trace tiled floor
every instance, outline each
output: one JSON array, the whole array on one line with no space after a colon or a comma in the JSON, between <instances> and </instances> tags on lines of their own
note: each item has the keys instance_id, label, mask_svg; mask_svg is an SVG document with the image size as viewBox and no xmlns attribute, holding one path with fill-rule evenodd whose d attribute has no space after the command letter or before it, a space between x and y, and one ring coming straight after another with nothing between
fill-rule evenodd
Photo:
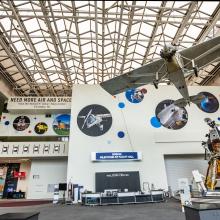
<instances>
[{"instance_id":1,"label":"tiled floor","mask_svg":"<svg viewBox=\"0 0 220 220\"><path fill-rule=\"evenodd\" d=\"M185 220L185 215L181 211L180 202L173 200L168 200L167 202L161 203L157 203L122 205L100 206L95 206L91 207L78 205L58 205L48 204L37 206L24 207L0 208L0 215L9 212L31 212L40 211L39 220Z\"/></svg>"}]
</instances>

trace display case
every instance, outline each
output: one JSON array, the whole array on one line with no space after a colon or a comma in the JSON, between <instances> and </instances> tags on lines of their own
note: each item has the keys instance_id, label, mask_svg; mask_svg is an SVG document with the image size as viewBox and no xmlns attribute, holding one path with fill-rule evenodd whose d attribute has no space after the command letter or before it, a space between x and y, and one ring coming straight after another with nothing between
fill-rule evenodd
<instances>
[{"instance_id":1,"label":"display case","mask_svg":"<svg viewBox=\"0 0 220 220\"><path fill-rule=\"evenodd\" d=\"M85 205L103 205L122 204L127 204L144 203L161 202L165 201L165 195L163 190L152 190L152 191L148 193L140 192L123 192L115 193L111 195L107 195L104 193L96 193L86 194L82 194L82 204Z\"/></svg>"}]
</instances>

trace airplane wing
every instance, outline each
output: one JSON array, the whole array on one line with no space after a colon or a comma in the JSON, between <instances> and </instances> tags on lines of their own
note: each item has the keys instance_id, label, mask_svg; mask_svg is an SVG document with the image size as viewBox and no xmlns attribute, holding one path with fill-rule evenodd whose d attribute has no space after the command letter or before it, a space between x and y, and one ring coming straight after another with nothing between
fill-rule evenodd
<instances>
[{"instance_id":1,"label":"airplane wing","mask_svg":"<svg viewBox=\"0 0 220 220\"><path fill-rule=\"evenodd\" d=\"M220 36L212 39L199 44L183 50L179 52L183 57L188 58L183 60L186 68L192 68L192 63L189 61L194 59L195 63L196 66L200 69L208 65L209 64L220 60ZM186 60L189 59L191 60Z\"/></svg>"},{"instance_id":2,"label":"airplane wing","mask_svg":"<svg viewBox=\"0 0 220 220\"><path fill-rule=\"evenodd\" d=\"M166 68L164 64L164 60L163 59L159 59L159 60L151 62L151 63L145 65L126 73L103 82L100 85L108 92L113 95L123 92L130 88L136 88L142 85L148 84L153 82L156 78L156 72L159 72L159 78L166 74Z\"/></svg>"}]
</instances>

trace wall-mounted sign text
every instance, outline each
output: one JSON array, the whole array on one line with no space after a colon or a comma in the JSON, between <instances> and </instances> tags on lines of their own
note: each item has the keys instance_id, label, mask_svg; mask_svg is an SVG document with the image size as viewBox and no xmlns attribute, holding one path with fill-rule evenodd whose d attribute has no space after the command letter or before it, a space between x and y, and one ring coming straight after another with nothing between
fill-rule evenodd
<instances>
[{"instance_id":1,"label":"wall-mounted sign text","mask_svg":"<svg viewBox=\"0 0 220 220\"><path fill-rule=\"evenodd\" d=\"M92 152L91 155L91 160L94 161L109 161L126 160L141 160L142 158L141 152Z\"/></svg>"},{"instance_id":2,"label":"wall-mounted sign text","mask_svg":"<svg viewBox=\"0 0 220 220\"><path fill-rule=\"evenodd\" d=\"M71 106L71 97L10 97L8 101L7 110L8 108L9 112L15 113L24 112L23 110L25 110L25 112L29 110L37 110L39 113L39 110L43 110L42 113L47 112L51 112L47 110L57 110L60 112L70 112Z\"/></svg>"}]
</instances>

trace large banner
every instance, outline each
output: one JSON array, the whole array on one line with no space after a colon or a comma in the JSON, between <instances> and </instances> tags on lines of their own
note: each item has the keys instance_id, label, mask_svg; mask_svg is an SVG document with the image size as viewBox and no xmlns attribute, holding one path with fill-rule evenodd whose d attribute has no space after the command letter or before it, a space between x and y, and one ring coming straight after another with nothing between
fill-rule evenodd
<instances>
[{"instance_id":1,"label":"large banner","mask_svg":"<svg viewBox=\"0 0 220 220\"><path fill-rule=\"evenodd\" d=\"M63 113L64 112L70 112L71 106L71 97L10 97L8 101L8 103L7 108L9 112L13 113L28 112L35 110L39 113L39 111L43 113L50 112L50 109L53 113L56 110Z\"/></svg>"}]
</instances>

